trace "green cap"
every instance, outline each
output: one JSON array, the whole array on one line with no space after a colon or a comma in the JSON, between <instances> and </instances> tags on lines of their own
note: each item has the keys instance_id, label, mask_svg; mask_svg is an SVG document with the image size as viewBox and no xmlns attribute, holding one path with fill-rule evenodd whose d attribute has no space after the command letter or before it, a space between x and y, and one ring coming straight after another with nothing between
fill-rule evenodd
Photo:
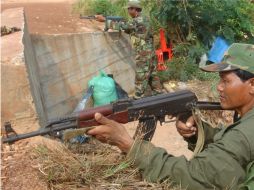
<instances>
[{"instance_id":1,"label":"green cap","mask_svg":"<svg viewBox=\"0 0 254 190\"><path fill-rule=\"evenodd\" d=\"M132 8L138 8L142 9L142 7L139 1L133 0L134 1L129 1L127 4L126 8L134 7Z\"/></svg>"},{"instance_id":2,"label":"green cap","mask_svg":"<svg viewBox=\"0 0 254 190\"><path fill-rule=\"evenodd\" d=\"M217 72L230 71L239 69L247 71L254 74L254 46L253 44L233 43L226 52L223 59L221 63L216 64L212 64L201 68L203 70L209 72Z\"/></svg>"}]
</instances>

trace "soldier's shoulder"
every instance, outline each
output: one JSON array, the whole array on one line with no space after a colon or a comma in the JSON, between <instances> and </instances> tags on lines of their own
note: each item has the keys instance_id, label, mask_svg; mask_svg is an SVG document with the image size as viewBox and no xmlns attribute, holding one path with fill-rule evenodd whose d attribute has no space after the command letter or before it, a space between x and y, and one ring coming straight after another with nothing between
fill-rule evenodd
<instances>
[{"instance_id":1,"label":"soldier's shoulder","mask_svg":"<svg viewBox=\"0 0 254 190\"><path fill-rule=\"evenodd\" d=\"M246 119L239 123L239 125L238 125L233 129L239 131L240 133L244 135L245 140L247 140L252 150L252 155L254 158L254 145L253 141L254 137L254 125L253 127L254 120L254 116L253 116Z\"/></svg>"},{"instance_id":2,"label":"soldier's shoulder","mask_svg":"<svg viewBox=\"0 0 254 190\"><path fill-rule=\"evenodd\" d=\"M254 125L253 127L254 119L254 115L253 111L246 117L248 118L245 118L241 119L239 125L237 127L239 130L244 131L250 131L254 132ZM254 136L254 133L253 134Z\"/></svg>"},{"instance_id":3,"label":"soldier's shoulder","mask_svg":"<svg viewBox=\"0 0 254 190\"><path fill-rule=\"evenodd\" d=\"M134 21L140 23L142 23L144 20L142 16L137 16L139 17L134 18Z\"/></svg>"},{"instance_id":4,"label":"soldier's shoulder","mask_svg":"<svg viewBox=\"0 0 254 190\"><path fill-rule=\"evenodd\" d=\"M254 138L254 125L253 127L254 120L254 116L252 117L251 117L245 120L241 121L240 122L235 128L236 130L240 131L245 134L245 135L250 136Z\"/></svg>"},{"instance_id":5,"label":"soldier's shoulder","mask_svg":"<svg viewBox=\"0 0 254 190\"><path fill-rule=\"evenodd\" d=\"M141 14L141 15L135 18L135 21L140 23L144 23L149 22L149 18L148 17Z\"/></svg>"}]
</instances>

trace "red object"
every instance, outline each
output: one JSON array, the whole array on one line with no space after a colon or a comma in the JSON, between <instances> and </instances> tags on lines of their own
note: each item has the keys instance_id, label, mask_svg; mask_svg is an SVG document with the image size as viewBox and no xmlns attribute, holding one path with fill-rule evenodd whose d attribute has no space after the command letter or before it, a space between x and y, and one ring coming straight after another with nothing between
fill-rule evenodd
<instances>
[{"instance_id":1,"label":"red object","mask_svg":"<svg viewBox=\"0 0 254 190\"><path fill-rule=\"evenodd\" d=\"M155 52L157 56L158 61L157 68L158 71L163 71L167 69L167 67L165 63L166 60L171 60L173 55L172 52L172 44L170 44L170 47L167 47L166 38L165 40L164 30L162 29L160 29L160 39L161 49L156 50L156 52Z\"/></svg>"}]
</instances>

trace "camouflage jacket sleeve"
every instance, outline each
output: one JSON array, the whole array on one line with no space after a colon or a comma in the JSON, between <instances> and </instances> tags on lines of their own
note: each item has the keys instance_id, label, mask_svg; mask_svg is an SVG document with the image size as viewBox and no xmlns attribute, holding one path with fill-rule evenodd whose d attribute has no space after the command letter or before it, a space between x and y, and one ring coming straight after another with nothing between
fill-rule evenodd
<instances>
[{"instance_id":1,"label":"camouflage jacket sleeve","mask_svg":"<svg viewBox=\"0 0 254 190\"><path fill-rule=\"evenodd\" d=\"M149 20L147 17L141 15L137 17L128 22L123 22L120 24L120 28L121 28L127 33L142 39L147 40L151 40L149 39L153 38L152 31Z\"/></svg>"},{"instance_id":2,"label":"camouflage jacket sleeve","mask_svg":"<svg viewBox=\"0 0 254 190\"><path fill-rule=\"evenodd\" d=\"M156 147L149 142L145 141L137 140L134 144L128 155L128 157L141 172L143 177L147 180L153 182L160 182L171 178L176 183L181 184L181 188L186 188L191 190L218 189L236 189L239 184L243 182L246 174L245 169L252 158L251 157L251 139L247 140L246 135L239 130L232 129L226 133L222 130L215 137L214 143L209 144L202 152L198 154L192 159L188 161L184 156L179 157L175 157L167 153L164 149Z\"/></svg>"},{"instance_id":3,"label":"camouflage jacket sleeve","mask_svg":"<svg viewBox=\"0 0 254 190\"><path fill-rule=\"evenodd\" d=\"M120 27L120 28L124 30L125 33L130 34L133 32L135 32L136 27L134 23L130 21L128 22L121 22Z\"/></svg>"}]
</instances>

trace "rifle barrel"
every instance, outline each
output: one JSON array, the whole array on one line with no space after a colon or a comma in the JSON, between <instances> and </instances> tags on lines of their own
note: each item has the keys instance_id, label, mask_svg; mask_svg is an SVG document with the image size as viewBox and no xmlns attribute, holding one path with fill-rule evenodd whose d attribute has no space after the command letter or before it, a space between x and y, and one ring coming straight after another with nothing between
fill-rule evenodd
<instances>
[{"instance_id":1,"label":"rifle barrel","mask_svg":"<svg viewBox=\"0 0 254 190\"><path fill-rule=\"evenodd\" d=\"M2 141L4 143L11 143L20 140L32 137L42 135L46 135L55 132L63 130L72 128L76 128L77 126L77 124L73 122L72 123L66 124L59 126L55 126L46 128L42 128L36 131L24 134L14 135L12 135L6 138L3 138Z\"/></svg>"},{"instance_id":2,"label":"rifle barrel","mask_svg":"<svg viewBox=\"0 0 254 190\"><path fill-rule=\"evenodd\" d=\"M196 107L201 110L223 110L223 109L220 104L219 102L204 102L206 101L202 102L198 101L196 104Z\"/></svg>"},{"instance_id":3,"label":"rifle barrel","mask_svg":"<svg viewBox=\"0 0 254 190\"><path fill-rule=\"evenodd\" d=\"M93 16L80 16L80 19L96 19L96 17L92 15Z\"/></svg>"}]
</instances>

